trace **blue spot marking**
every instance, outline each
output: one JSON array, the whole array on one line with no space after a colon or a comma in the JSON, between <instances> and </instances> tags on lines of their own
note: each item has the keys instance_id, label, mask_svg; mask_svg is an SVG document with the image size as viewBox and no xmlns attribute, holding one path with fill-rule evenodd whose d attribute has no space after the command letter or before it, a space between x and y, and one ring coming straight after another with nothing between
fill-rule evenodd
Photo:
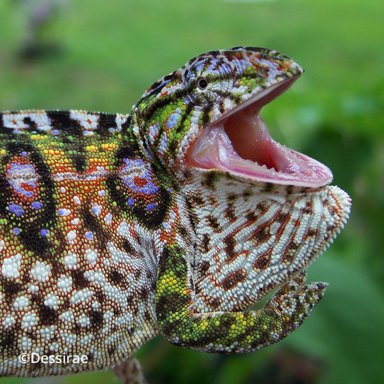
<instances>
[{"instance_id":1,"label":"blue spot marking","mask_svg":"<svg viewBox=\"0 0 384 384\"><path fill-rule=\"evenodd\" d=\"M40 230L40 234L41 236L46 237L48 235L49 231L50 230L45 229L41 229L43 230Z\"/></svg>"},{"instance_id":2,"label":"blue spot marking","mask_svg":"<svg viewBox=\"0 0 384 384\"><path fill-rule=\"evenodd\" d=\"M101 214L101 210L99 206L95 206L93 207L92 208L92 213L96 215L97 216L99 216Z\"/></svg>"},{"instance_id":3,"label":"blue spot marking","mask_svg":"<svg viewBox=\"0 0 384 384\"><path fill-rule=\"evenodd\" d=\"M16 227L14 229L13 227L13 232L17 237L21 232L20 228Z\"/></svg>"},{"instance_id":4,"label":"blue spot marking","mask_svg":"<svg viewBox=\"0 0 384 384\"><path fill-rule=\"evenodd\" d=\"M177 124L180 118L180 114L178 113L172 113L168 119L167 123L167 127L170 129L174 128Z\"/></svg>"},{"instance_id":5,"label":"blue spot marking","mask_svg":"<svg viewBox=\"0 0 384 384\"><path fill-rule=\"evenodd\" d=\"M147 210L150 211L151 211L157 207L157 203L151 203L147 205Z\"/></svg>"},{"instance_id":6,"label":"blue spot marking","mask_svg":"<svg viewBox=\"0 0 384 384\"><path fill-rule=\"evenodd\" d=\"M151 170L149 165L145 163L140 159L123 159L126 165L122 171L132 169L137 167L141 167L140 174L129 175L131 174L121 176L124 183L128 188L133 190L136 193L144 193L145 195L149 195L157 193L159 191L159 187L153 183L151 175ZM146 185L139 186L136 184L134 178L138 176L146 181Z\"/></svg>"},{"instance_id":7,"label":"blue spot marking","mask_svg":"<svg viewBox=\"0 0 384 384\"><path fill-rule=\"evenodd\" d=\"M9 211L13 214L18 217L22 216L25 212L23 208L19 205L15 204L11 204L10 206L9 204Z\"/></svg>"},{"instance_id":8,"label":"blue spot marking","mask_svg":"<svg viewBox=\"0 0 384 384\"><path fill-rule=\"evenodd\" d=\"M34 191L26 190L22 184L24 184L33 189L36 189L38 178L38 176L32 164L25 164L11 163L9 168L6 172L6 174L9 178L8 182L13 189L16 193L21 194L27 197L32 197ZM19 174L26 174L31 175L29 180L24 180L19 177L12 177Z\"/></svg>"},{"instance_id":9,"label":"blue spot marking","mask_svg":"<svg viewBox=\"0 0 384 384\"><path fill-rule=\"evenodd\" d=\"M43 203L39 202L40 201L36 201L32 203L31 206L33 208L37 210L41 209L43 207Z\"/></svg>"},{"instance_id":10,"label":"blue spot marking","mask_svg":"<svg viewBox=\"0 0 384 384\"><path fill-rule=\"evenodd\" d=\"M87 238L89 240L93 240L94 238L94 236L92 232L86 232L85 234L85 238Z\"/></svg>"},{"instance_id":11,"label":"blue spot marking","mask_svg":"<svg viewBox=\"0 0 384 384\"><path fill-rule=\"evenodd\" d=\"M134 204L134 199L133 198L129 198L128 200L128 204L129 206L133 206Z\"/></svg>"}]
</instances>

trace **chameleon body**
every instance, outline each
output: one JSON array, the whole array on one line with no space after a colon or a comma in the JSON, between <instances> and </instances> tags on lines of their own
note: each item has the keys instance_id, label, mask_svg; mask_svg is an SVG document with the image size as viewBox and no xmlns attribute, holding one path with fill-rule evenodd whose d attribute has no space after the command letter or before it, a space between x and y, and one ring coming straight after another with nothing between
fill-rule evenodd
<instances>
[{"instance_id":1,"label":"chameleon body","mask_svg":"<svg viewBox=\"0 0 384 384\"><path fill-rule=\"evenodd\" d=\"M349 196L337 187L329 186L331 175L327 168L313 160L277 144L270 137L258 114L261 107L288 87L303 71L291 59L274 51L257 48L235 48L230 50L209 52L191 60L180 69L162 78L146 91L129 115L94 113L82 111L35 111L4 112L0 117L0 375L32 376L64 374L114 367L127 359L146 341L161 333L172 343L208 352L237 353L255 350L279 341L299 326L323 295L326 283L306 283L305 273L308 264L330 244L347 219L350 207ZM87 355L87 364L64 363L34 364L21 362L18 355L32 352L45 355ZM248 309L273 290L275 295L259 309Z\"/></svg>"}]
</instances>

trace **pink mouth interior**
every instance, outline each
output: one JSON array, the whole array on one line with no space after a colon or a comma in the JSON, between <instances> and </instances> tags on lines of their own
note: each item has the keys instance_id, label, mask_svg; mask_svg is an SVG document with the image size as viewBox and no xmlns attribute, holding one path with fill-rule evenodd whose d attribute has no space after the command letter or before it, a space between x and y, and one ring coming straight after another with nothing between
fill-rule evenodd
<instances>
[{"instance_id":1,"label":"pink mouth interior","mask_svg":"<svg viewBox=\"0 0 384 384\"><path fill-rule=\"evenodd\" d=\"M277 84L248 100L238 107L204 129L201 134L188 151L186 159L187 165L197 168L210 169L217 169L236 174L258 181L310 187L314 188L323 186L331 182L333 176L329 168L317 161L305 155L284 146L274 140L269 133L267 126L259 115L261 107L282 93L292 84L295 79L289 79Z\"/></svg>"}]
</instances>

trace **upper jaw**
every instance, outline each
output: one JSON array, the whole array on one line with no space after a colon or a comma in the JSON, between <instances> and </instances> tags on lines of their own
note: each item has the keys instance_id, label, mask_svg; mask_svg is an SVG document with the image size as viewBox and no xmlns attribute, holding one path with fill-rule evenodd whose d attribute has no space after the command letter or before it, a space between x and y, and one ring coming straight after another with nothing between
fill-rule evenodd
<instances>
[{"instance_id":1,"label":"upper jaw","mask_svg":"<svg viewBox=\"0 0 384 384\"><path fill-rule=\"evenodd\" d=\"M217 114L209 125L214 125L218 124L223 120L236 113L246 108L249 108L255 111L255 113L259 113L262 107L286 91L299 77L301 73L297 73L297 74L289 76L278 81L274 81L261 88L255 88L252 92L244 94L240 103L238 104L232 101L227 101L224 105L224 111Z\"/></svg>"},{"instance_id":2,"label":"upper jaw","mask_svg":"<svg viewBox=\"0 0 384 384\"><path fill-rule=\"evenodd\" d=\"M330 183L333 177L330 169L316 160L284 146L277 142L271 137L265 124L259 114L262 107L287 90L298 77L300 73L278 80L261 90L257 89L250 94L244 95L240 104L231 106L232 100L224 102L224 111L216 115L211 123L202 129L198 137L189 148L186 155L186 166L203 169L216 169L254 181L314 188L322 187Z\"/></svg>"}]
</instances>

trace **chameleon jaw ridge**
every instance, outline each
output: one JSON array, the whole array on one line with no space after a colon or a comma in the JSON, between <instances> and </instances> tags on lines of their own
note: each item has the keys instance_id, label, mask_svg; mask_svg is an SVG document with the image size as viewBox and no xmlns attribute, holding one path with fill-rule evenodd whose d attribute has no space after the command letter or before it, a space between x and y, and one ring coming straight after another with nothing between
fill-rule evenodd
<instances>
[{"instance_id":1,"label":"chameleon jaw ridge","mask_svg":"<svg viewBox=\"0 0 384 384\"><path fill-rule=\"evenodd\" d=\"M314 188L322 187L332 182L333 176L329 168L316 160L283 145L274 140L271 136L266 125L259 114L262 107L287 90L298 76L294 76L283 80L255 94L223 115L205 128L188 150L186 157L187 166L203 169L217 169L255 181L268 182L276 184L291 185Z\"/></svg>"}]
</instances>

